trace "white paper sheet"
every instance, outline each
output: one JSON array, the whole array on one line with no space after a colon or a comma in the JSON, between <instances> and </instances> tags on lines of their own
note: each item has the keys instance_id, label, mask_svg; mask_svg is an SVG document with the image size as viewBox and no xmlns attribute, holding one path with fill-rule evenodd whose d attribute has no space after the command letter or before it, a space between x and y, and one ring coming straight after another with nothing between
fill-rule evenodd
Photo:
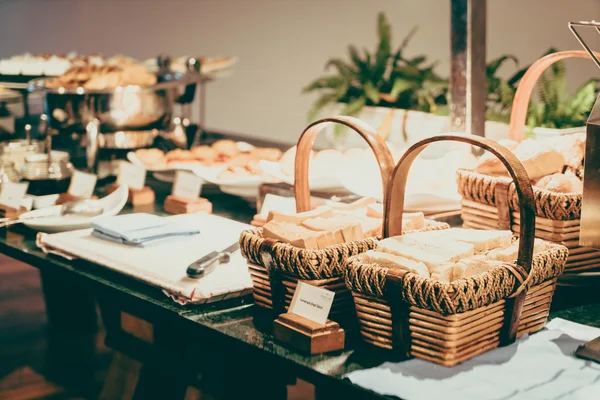
<instances>
[{"instance_id":1,"label":"white paper sheet","mask_svg":"<svg viewBox=\"0 0 600 400\"><path fill-rule=\"evenodd\" d=\"M386 363L374 368L352 372L346 376L354 383L381 394L397 396L405 400L442 398L446 400L514 400L579 399L583 400L600 399L600 364L576 358L573 354L579 345L600 336L600 329L582 325L556 318L548 324L547 329L520 340L509 346L490 351L451 368L416 359L398 363Z\"/></svg>"}]
</instances>

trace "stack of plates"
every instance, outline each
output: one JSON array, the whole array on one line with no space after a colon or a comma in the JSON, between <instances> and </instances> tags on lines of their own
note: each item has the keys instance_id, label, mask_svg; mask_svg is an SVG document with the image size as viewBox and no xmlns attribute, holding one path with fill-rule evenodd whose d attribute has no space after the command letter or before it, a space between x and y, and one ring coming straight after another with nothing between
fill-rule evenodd
<instances>
[{"instance_id":1,"label":"stack of plates","mask_svg":"<svg viewBox=\"0 0 600 400\"><path fill-rule=\"evenodd\" d=\"M349 290L345 287L344 277L337 277L333 278L316 280L300 280L311 285L320 287L334 292L335 296L329 316L330 319L343 325L351 319L354 320L355 312L351 294ZM256 305L268 309L273 309L273 302L271 284L267 270L263 267L255 264L248 263L249 271L253 285L253 297ZM284 274L282 281L284 292L284 308L287 310L294 294L299 279L291 277L286 277Z\"/></svg>"},{"instance_id":2,"label":"stack of plates","mask_svg":"<svg viewBox=\"0 0 600 400\"><path fill-rule=\"evenodd\" d=\"M410 334L410 356L447 366L452 366L499 346L501 329L505 318L505 299L501 301L463 313L451 315L442 315L436 312L411 306L408 316L399 316L403 324L408 323ZM387 301L353 292L357 314L359 319L361 336L365 342L386 349L395 349L392 330L392 312ZM547 319L553 294L556 286L556 279L553 279L533 287L528 292L525 299L518 330L517 337L542 329Z\"/></svg>"},{"instance_id":3,"label":"stack of plates","mask_svg":"<svg viewBox=\"0 0 600 400\"><path fill-rule=\"evenodd\" d=\"M564 285L585 284L592 284L589 278L600 278L600 251L594 249L579 246L579 240L580 220L573 220L563 221L544 218L536 216L536 224L535 237L563 245L570 249L564 273L559 279L559 284ZM498 229L498 208L467 200L462 200L462 211L463 227L477 229ZM520 221L518 212L513 212L511 229L517 236L519 233Z\"/></svg>"}]
</instances>

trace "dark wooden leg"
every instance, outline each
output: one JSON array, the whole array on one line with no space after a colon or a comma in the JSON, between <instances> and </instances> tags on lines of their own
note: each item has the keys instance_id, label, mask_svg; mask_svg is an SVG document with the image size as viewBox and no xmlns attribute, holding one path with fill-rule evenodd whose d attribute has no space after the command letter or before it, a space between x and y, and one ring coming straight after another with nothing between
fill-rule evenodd
<instances>
[{"instance_id":1,"label":"dark wooden leg","mask_svg":"<svg viewBox=\"0 0 600 400\"><path fill-rule=\"evenodd\" d=\"M95 354L95 341L98 328L97 320L96 305L93 297L89 291L69 281L63 276L41 272L42 287L45 301L48 324L47 333L47 346L44 372L48 379L54 380L67 388L74 393L86 396L93 395L94 390Z\"/></svg>"}]
</instances>

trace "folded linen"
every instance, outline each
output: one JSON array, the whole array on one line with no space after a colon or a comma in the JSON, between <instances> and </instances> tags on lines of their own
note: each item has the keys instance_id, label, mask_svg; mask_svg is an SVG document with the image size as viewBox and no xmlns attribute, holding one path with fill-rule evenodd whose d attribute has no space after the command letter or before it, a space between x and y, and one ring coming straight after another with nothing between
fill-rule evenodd
<instances>
[{"instance_id":1,"label":"folded linen","mask_svg":"<svg viewBox=\"0 0 600 400\"><path fill-rule=\"evenodd\" d=\"M92 223L93 231L93 235L104 239L135 246L149 246L168 239L199 234L200 231L193 221L174 221L150 214L141 214L136 214L122 215L97 219Z\"/></svg>"}]
</instances>

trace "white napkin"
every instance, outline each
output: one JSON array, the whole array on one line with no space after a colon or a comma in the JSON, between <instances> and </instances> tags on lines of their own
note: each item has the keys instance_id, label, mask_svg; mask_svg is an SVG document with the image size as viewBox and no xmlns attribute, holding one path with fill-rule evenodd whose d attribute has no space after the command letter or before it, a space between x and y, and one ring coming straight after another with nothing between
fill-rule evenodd
<instances>
[{"instance_id":1,"label":"white napkin","mask_svg":"<svg viewBox=\"0 0 600 400\"><path fill-rule=\"evenodd\" d=\"M445 400L487 400L600 399L600 364L576 358L573 354L579 345L600 336L600 329L578 324L560 319L554 319L547 325L547 329L528 337L524 337L512 345L490 351L451 368L416 359L398 363L385 363L377 367L353 372L346 376L354 383L381 394L397 396L406 400L443 398Z\"/></svg>"}]
</instances>

